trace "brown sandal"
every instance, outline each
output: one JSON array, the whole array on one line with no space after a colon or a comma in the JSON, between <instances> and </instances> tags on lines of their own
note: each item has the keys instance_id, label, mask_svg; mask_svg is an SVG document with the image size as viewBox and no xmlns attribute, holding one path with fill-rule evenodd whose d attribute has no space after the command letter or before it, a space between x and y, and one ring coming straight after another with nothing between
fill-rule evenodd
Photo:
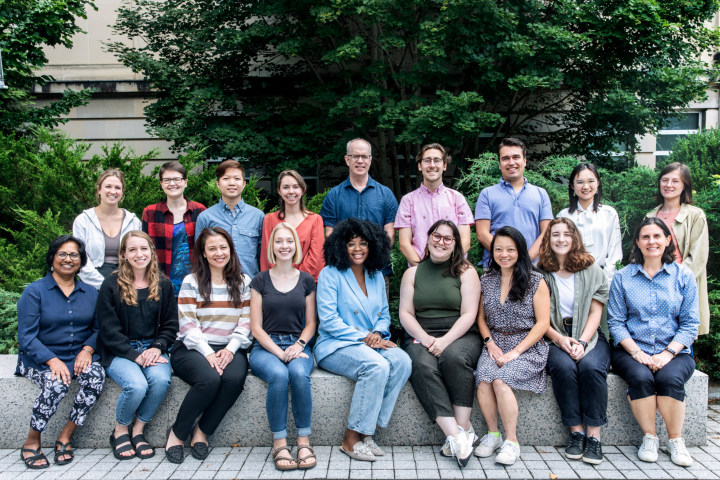
<instances>
[{"instance_id":1,"label":"brown sandal","mask_svg":"<svg viewBox=\"0 0 720 480\"><path fill-rule=\"evenodd\" d=\"M298 465L296 461L292 458L291 451L290 447L286 446L276 448L272 452L273 460L275 464L275 468L278 470L285 471L294 470L298 469ZM290 456L289 458L283 457L277 458L281 451L287 451ZM283 460L294 462L293 464L287 465L280 465L279 462Z\"/></svg>"},{"instance_id":2,"label":"brown sandal","mask_svg":"<svg viewBox=\"0 0 720 480\"><path fill-rule=\"evenodd\" d=\"M309 469L313 468L317 465L317 457L314 453L314 450L308 445L298 445L297 447L298 451L298 455L297 466L298 469ZM301 458L299 456L299 451L302 449L306 449L310 450L311 454L309 454ZM304 461L311 458L315 458L316 461L311 464L300 464Z\"/></svg>"}]
</instances>

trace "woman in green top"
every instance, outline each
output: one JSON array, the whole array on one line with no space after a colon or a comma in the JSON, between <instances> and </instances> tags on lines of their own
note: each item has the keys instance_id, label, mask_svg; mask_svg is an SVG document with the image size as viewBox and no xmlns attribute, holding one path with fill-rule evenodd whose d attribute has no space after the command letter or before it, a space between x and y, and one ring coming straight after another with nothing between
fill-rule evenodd
<instances>
[{"instance_id":1,"label":"woman in green top","mask_svg":"<svg viewBox=\"0 0 720 480\"><path fill-rule=\"evenodd\" d=\"M476 437L470 421L474 392L473 372L481 352L481 343L475 322L480 298L480 280L474 267L465 259L458 228L450 221L440 220L430 228L424 257L418 265L407 270L403 277L400 296L400 320L406 331L405 351L411 356L413 368L410 381L421 404L431 419L438 423L447 438L441 453L446 456L455 456L462 467L468 464Z\"/></svg>"},{"instance_id":2,"label":"woman in green top","mask_svg":"<svg viewBox=\"0 0 720 480\"><path fill-rule=\"evenodd\" d=\"M550 326L545 335L551 342L547 364L548 372L551 376L553 391L560 410L563 424L570 428L571 436L565 451L566 458L581 459L586 463L599 464L603 460L600 439L600 427L607 424L607 407L608 389L606 380L610 362L610 347L606 339L607 324L601 326L603 306L608 302L609 288L607 278L602 269L585 249L581 235L573 221L568 218L560 217L551 221L542 240L538 266L543 272L550 291ZM587 436L582 425L587 426Z\"/></svg>"}]
</instances>

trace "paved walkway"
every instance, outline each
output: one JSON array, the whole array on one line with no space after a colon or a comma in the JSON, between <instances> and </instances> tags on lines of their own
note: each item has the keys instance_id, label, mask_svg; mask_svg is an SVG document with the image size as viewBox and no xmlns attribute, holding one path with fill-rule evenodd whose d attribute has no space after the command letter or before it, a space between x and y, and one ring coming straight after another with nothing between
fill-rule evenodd
<instances>
[{"instance_id":1,"label":"paved walkway","mask_svg":"<svg viewBox=\"0 0 720 480\"><path fill-rule=\"evenodd\" d=\"M716 479L720 478L720 404L708 408L708 446L688 448L695 462L691 468L677 467L664 452L656 463L646 463L637 459L637 447L603 447L605 459L601 465L591 466L580 461L567 460L562 454L563 447L522 447L521 459L512 467L504 467L494 463L492 458L479 460L474 456L466 468L460 469L455 460L442 457L439 453L440 447L385 447L386 455L373 463L352 461L336 447L315 447L319 466L307 471L280 472L275 469L267 447L243 448L214 448L207 460L200 462L189 456L182 465L175 465L166 461L160 449L154 458L141 461L137 459L120 462L114 459L109 449L77 450L75 462L67 466L52 466L45 470L28 470L20 460L18 450L0 450L0 480L160 480L169 479L173 480L294 479L338 478L363 479L550 479L555 475L560 479Z\"/></svg>"}]
</instances>

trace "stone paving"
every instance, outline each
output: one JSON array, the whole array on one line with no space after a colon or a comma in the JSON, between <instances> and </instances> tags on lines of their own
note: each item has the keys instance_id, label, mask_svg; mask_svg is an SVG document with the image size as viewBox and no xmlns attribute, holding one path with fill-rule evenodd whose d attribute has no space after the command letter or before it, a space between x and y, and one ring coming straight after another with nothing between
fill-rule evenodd
<instances>
[{"instance_id":1,"label":"stone paving","mask_svg":"<svg viewBox=\"0 0 720 480\"><path fill-rule=\"evenodd\" d=\"M511 468L496 464L492 458L480 459L473 456L467 467L461 470L455 460L443 457L439 454L440 446L384 447L386 454L373 463L352 461L335 446L315 446L315 451L318 456L318 466L311 470L282 472L275 469L270 453L270 447L251 447L215 448L203 463L189 456L182 465L177 465L167 462L160 448L154 458L141 461L137 459L122 462L115 460L109 449L76 450L76 459L71 465L61 466L54 465L44 470L28 470L19 459L19 450L0 450L0 480L181 480L304 479L553 479L720 479L720 404L711 404L708 409L708 439L706 447L689 447L695 463L689 468L677 467L663 451L657 463L646 463L638 460L636 446L603 447L605 460L599 465L592 466L581 461L567 460L563 454L563 447L522 447L521 458Z\"/></svg>"}]
</instances>

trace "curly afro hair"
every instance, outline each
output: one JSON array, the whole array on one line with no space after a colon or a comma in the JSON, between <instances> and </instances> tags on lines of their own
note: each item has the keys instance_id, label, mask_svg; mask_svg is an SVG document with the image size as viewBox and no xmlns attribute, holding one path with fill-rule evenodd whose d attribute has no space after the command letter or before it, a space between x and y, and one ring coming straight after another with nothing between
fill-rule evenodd
<instances>
[{"instance_id":1,"label":"curly afro hair","mask_svg":"<svg viewBox=\"0 0 720 480\"><path fill-rule=\"evenodd\" d=\"M383 228L376 224L366 220L360 220L355 217L336 223L331 234L326 240L324 246L324 257L326 265L334 267L341 271L347 270L351 265L347 247L347 243L355 237L359 237L368 242L369 250L364 266L369 276L373 277L376 272L381 270L389 264L391 248L390 240Z\"/></svg>"}]
</instances>

